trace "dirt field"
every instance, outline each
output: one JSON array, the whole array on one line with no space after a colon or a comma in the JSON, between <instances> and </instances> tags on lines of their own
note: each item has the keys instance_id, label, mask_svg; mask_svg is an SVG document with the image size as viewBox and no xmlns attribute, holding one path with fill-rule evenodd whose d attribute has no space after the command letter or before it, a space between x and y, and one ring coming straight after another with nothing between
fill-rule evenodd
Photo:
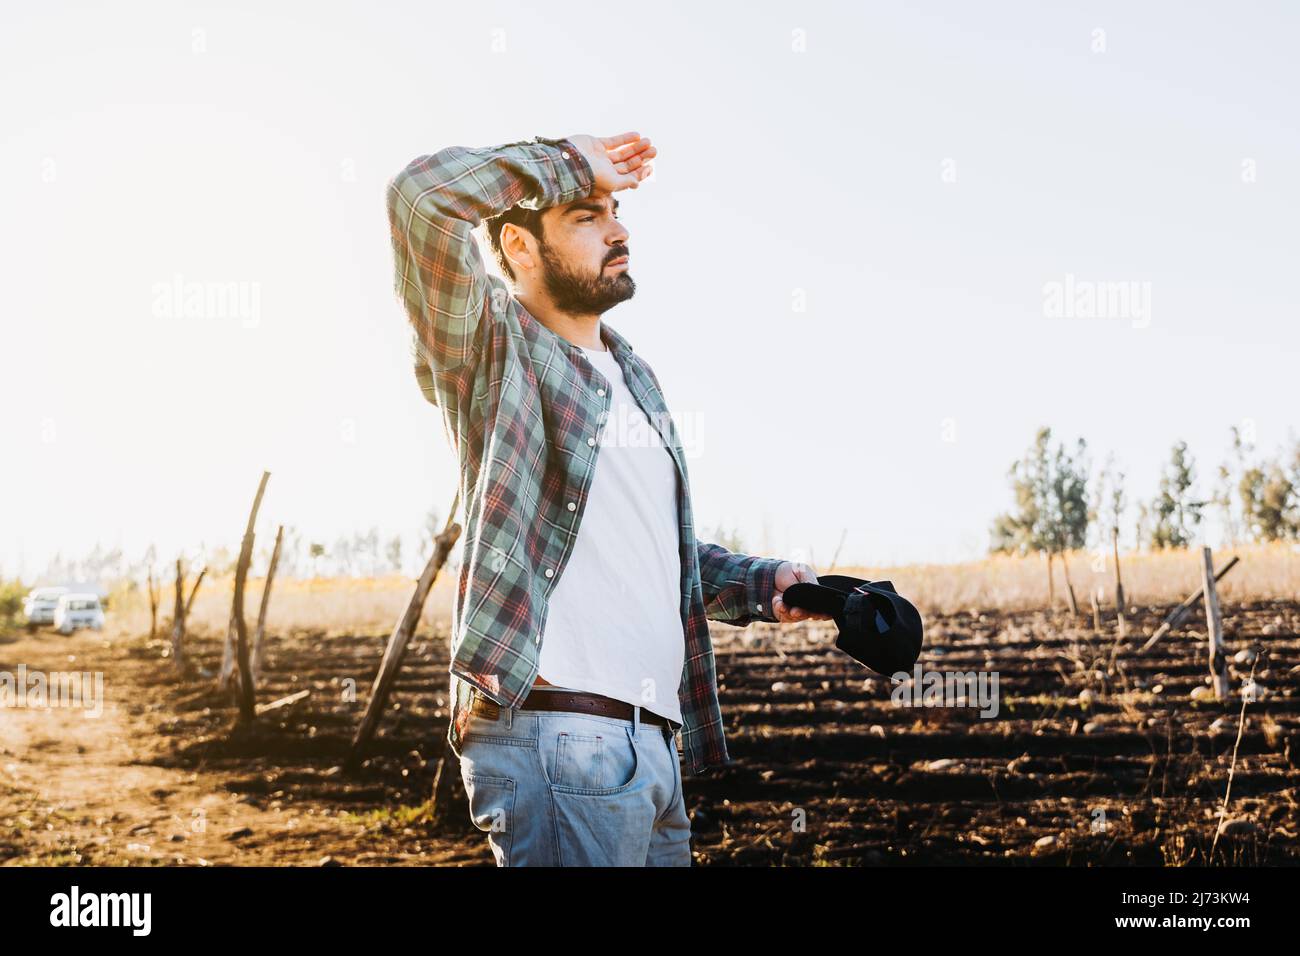
<instances>
[{"instance_id":1,"label":"dirt field","mask_svg":"<svg viewBox=\"0 0 1300 956\"><path fill-rule=\"evenodd\" d=\"M734 766L685 782L698 865L1023 864L1204 864L1210 851L1237 738L1238 690L1251 665L1232 663L1234 700L1226 704L1189 697L1208 672L1202 623L1197 615L1145 656L1134 653L1140 636L1116 650L1113 637L1041 612L969 613L930 617L922 666L928 671L996 671L1000 684L997 716L981 717L978 707L903 707L891 699L891 684L837 652L825 625L715 627L723 708ZM0 711L0 864L492 864L484 835L469 827L461 804L441 826L429 821L426 804L446 732L446 629L414 641L372 757L354 778L337 769L360 717L387 636L301 632L272 640L260 702L309 689L309 698L261 718L252 732L232 734L233 709L208 679L176 680L162 640L39 632L0 642L0 670L103 671L107 704L97 719L70 709ZM1254 673L1259 699L1248 704L1217 862L1300 863L1300 697L1300 603L1268 602L1225 606L1229 659L1243 648L1262 649ZM201 666L215 671L221 646L213 633L191 640L191 653ZM1152 630L1168 607L1142 610L1129 633Z\"/></svg>"}]
</instances>

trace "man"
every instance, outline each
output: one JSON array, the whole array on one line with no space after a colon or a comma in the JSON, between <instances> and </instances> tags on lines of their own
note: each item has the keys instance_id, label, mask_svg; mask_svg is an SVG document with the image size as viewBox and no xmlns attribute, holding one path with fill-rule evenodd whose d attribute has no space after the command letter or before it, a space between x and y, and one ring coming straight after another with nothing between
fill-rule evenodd
<instances>
[{"instance_id":1,"label":"man","mask_svg":"<svg viewBox=\"0 0 1300 956\"><path fill-rule=\"evenodd\" d=\"M817 581L807 564L739 554L696 540L685 457L655 373L625 338L601 320L606 311L634 294L627 231L619 219L616 192L638 188L658 150L647 139L632 132L601 138L585 135L511 143L491 148L452 147L414 160L389 183L387 200L396 260L396 288L409 314L416 376L426 398L438 407L459 461L464 553L453 610L449 744L458 755L474 824L487 832L498 865L690 865L690 822L684 809L676 735L693 774L728 762L707 619L734 624L829 619L784 607L781 592L797 581ZM487 273L473 231L484 220L497 262L512 284Z\"/></svg>"}]
</instances>

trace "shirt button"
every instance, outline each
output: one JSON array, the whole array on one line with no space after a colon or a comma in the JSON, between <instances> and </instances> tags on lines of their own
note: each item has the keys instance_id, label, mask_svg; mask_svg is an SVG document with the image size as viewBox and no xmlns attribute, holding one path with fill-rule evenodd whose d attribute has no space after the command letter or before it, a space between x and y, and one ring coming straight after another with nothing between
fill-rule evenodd
<instances>
[{"instance_id":1,"label":"shirt button","mask_svg":"<svg viewBox=\"0 0 1300 956\"><path fill-rule=\"evenodd\" d=\"M603 388L598 388L597 391L597 395L600 396L604 396L605 394L605 389Z\"/></svg>"},{"instance_id":2,"label":"shirt button","mask_svg":"<svg viewBox=\"0 0 1300 956\"><path fill-rule=\"evenodd\" d=\"M554 574L554 570L550 568L545 569L545 576L548 578L552 578Z\"/></svg>"},{"instance_id":3,"label":"shirt button","mask_svg":"<svg viewBox=\"0 0 1300 956\"><path fill-rule=\"evenodd\" d=\"M756 607L757 611L761 612L762 610L762 604L760 603L756 605Z\"/></svg>"},{"instance_id":4,"label":"shirt button","mask_svg":"<svg viewBox=\"0 0 1300 956\"><path fill-rule=\"evenodd\" d=\"M576 502L570 502L566 505L569 511L576 511Z\"/></svg>"},{"instance_id":5,"label":"shirt button","mask_svg":"<svg viewBox=\"0 0 1300 956\"><path fill-rule=\"evenodd\" d=\"M570 155L568 151L562 151L562 158L566 159L566 160L570 158Z\"/></svg>"},{"instance_id":6,"label":"shirt button","mask_svg":"<svg viewBox=\"0 0 1300 956\"><path fill-rule=\"evenodd\" d=\"M590 446L594 446L596 443L595 437L589 437L587 440L587 444Z\"/></svg>"}]
</instances>

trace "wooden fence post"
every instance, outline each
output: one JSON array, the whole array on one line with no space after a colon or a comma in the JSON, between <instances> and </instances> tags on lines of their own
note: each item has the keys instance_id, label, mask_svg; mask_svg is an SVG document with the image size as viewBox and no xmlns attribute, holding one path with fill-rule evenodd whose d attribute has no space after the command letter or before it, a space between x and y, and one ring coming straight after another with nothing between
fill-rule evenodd
<instances>
[{"instance_id":1,"label":"wooden fence post","mask_svg":"<svg viewBox=\"0 0 1300 956\"><path fill-rule=\"evenodd\" d=\"M1208 636L1209 664L1217 699L1222 700L1227 699L1229 692L1228 676L1226 658L1223 652L1223 632L1221 611L1216 589L1211 550L1208 546L1203 548L1202 587L1204 594Z\"/></svg>"},{"instance_id":2,"label":"wooden fence post","mask_svg":"<svg viewBox=\"0 0 1300 956\"><path fill-rule=\"evenodd\" d=\"M1055 603L1055 597L1054 580L1052 571L1053 557L1053 552L1049 549L1046 553L1047 557L1047 574L1049 597L1048 603L1049 613L1054 614L1056 610Z\"/></svg>"},{"instance_id":3,"label":"wooden fence post","mask_svg":"<svg viewBox=\"0 0 1300 956\"><path fill-rule=\"evenodd\" d=\"M157 631L157 614L160 598L160 588L156 588L152 565L148 567L147 583L150 606L150 628L149 637L150 641L155 639Z\"/></svg>"},{"instance_id":4,"label":"wooden fence post","mask_svg":"<svg viewBox=\"0 0 1300 956\"><path fill-rule=\"evenodd\" d=\"M176 564L176 583L175 608L173 616L172 647L171 653L175 666L183 673L185 669L184 642L186 622L197 592L206 573L206 567L201 569L190 592L188 599L184 598L184 578L181 559L178 558Z\"/></svg>"},{"instance_id":5,"label":"wooden fence post","mask_svg":"<svg viewBox=\"0 0 1300 956\"><path fill-rule=\"evenodd\" d=\"M1120 637L1125 636L1126 630L1126 600L1121 577L1120 562L1118 547L1119 530L1117 525L1112 531L1114 560L1115 566L1115 599L1117 614L1118 633Z\"/></svg>"},{"instance_id":6,"label":"wooden fence post","mask_svg":"<svg viewBox=\"0 0 1300 956\"><path fill-rule=\"evenodd\" d=\"M232 610L236 633L236 662L238 666L239 685L237 694L239 709L238 721L242 726L251 723L255 716L254 685L250 667L248 634L244 618L244 587L252 556L255 523L270 473L264 470L249 516L236 569Z\"/></svg>"},{"instance_id":7,"label":"wooden fence post","mask_svg":"<svg viewBox=\"0 0 1300 956\"><path fill-rule=\"evenodd\" d=\"M182 561L179 557L176 561L175 590L175 597L172 634L172 657L174 665L180 670L184 671L183 644L185 621L184 586L184 577Z\"/></svg>"},{"instance_id":8,"label":"wooden fence post","mask_svg":"<svg viewBox=\"0 0 1300 956\"><path fill-rule=\"evenodd\" d=\"M1079 609L1074 589L1073 589L1068 567L1068 552L1063 550L1061 553L1061 559L1062 567L1067 589L1067 595L1068 603L1071 615L1077 618L1079 614Z\"/></svg>"},{"instance_id":9,"label":"wooden fence post","mask_svg":"<svg viewBox=\"0 0 1300 956\"><path fill-rule=\"evenodd\" d=\"M256 684L260 678L264 652L264 631L272 584L276 571L281 550L284 526L279 525L262 592L255 634L253 642L251 666L254 684Z\"/></svg>"}]
</instances>

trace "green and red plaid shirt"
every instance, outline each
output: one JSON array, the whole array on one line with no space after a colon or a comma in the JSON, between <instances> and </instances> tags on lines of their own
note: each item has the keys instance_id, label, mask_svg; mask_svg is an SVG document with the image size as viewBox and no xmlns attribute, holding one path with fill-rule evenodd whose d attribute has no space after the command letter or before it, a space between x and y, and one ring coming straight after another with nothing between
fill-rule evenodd
<instances>
[{"instance_id":1,"label":"green and red plaid shirt","mask_svg":"<svg viewBox=\"0 0 1300 956\"><path fill-rule=\"evenodd\" d=\"M518 707L533 687L550 596L575 545L593 477L602 427L610 412L609 384L577 346L550 330L524 308L501 279L487 273L474 231L481 221L519 204L537 210L588 196L595 180L589 163L569 140L538 138L487 148L450 147L415 159L388 183L387 206L395 252L395 285L408 313L416 378L426 398L440 409L447 435L458 456L464 524L459 584L453 608L449 744L459 753L473 686L503 706ZM708 619L744 626L755 620L776 621L770 609L780 560L737 554L695 538L685 456L655 374L624 337L602 321L602 337L625 375L627 387L670 451L679 475L678 509L681 549L681 607L686 657L678 694L683 716L682 747L691 774L728 762Z\"/></svg>"}]
</instances>

